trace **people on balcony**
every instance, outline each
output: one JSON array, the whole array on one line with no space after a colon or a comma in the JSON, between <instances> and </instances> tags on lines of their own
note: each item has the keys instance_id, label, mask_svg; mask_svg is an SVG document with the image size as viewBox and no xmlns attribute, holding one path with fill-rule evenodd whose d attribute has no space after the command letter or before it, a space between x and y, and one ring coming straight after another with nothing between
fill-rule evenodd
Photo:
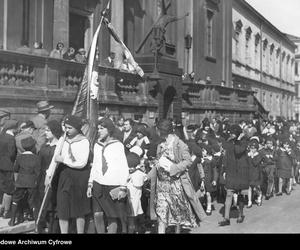
<instances>
[{"instance_id":1,"label":"people on balcony","mask_svg":"<svg viewBox=\"0 0 300 250\"><path fill-rule=\"evenodd\" d=\"M63 54L63 58L64 60L75 61L75 49L73 47L69 47L66 53Z\"/></svg>"},{"instance_id":2,"label":"people on balcony","mask_svg":"<svg viewBox=\"0 0 300 250\"><path fill-rule=\"evenodd\" d=\"M75 57L76 62L82 63L86 63L87 60L86 55L86 50L84 48L80 48L76 54Z\"/></svg>"},{"instance_id":3,"label":"people on balcony","mask_svg":"<svg viewBox=\"0 0 300 250\"><path fill-rule=\"evenodd\" d=\"M52 50L49 56L53 58L55 58L62 59L65 52L64 45L62 42L58 42L55 49Z\"/></svg>"},{"instance_id":4,"label":"people on balcony","mask_svg":"<svg viewBox=\"0 0 300 250\"><path fill-rule=\"evenodd\" d=\"M110 52L108 57L105 59L103 65L104 63L104 66L108 67L112 67L112 68L114 67L115 53L116 52Z\"/></svg>"},{"instance_id":5,"label":"people on balcony","mask_svg":"<svg viewBox=\"0 0 300 250\"><path fill-rule=\"evenodd\" d=\"M32 53L33 54L39 56L49 56L49 55L48 51L43 48L43 43L39 41L36 41L33 46Z\"/></svg>"}]
</instances>

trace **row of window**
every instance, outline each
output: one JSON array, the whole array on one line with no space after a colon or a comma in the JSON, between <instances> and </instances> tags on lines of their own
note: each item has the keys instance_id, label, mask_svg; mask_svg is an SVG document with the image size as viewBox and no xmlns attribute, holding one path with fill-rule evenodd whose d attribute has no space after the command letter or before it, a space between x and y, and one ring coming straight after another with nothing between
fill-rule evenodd
<instances>
[{"instance_id":1,"label":"row of window","mask_svg":"<svg viewBox=\"0 0 300 250\"><path fill-rule=\"evenodd\" d=\"M233 58L246 64L254 68L279 78L280 77L286 81L293 82L293 74L295 62L294 58L289 54L284 51L281 51L281 47L275 48L274 42L270 44L267 38L262 39L260 33L256 33L254 36L250 26L246 28L244 33L242 29L243 25L240 19L235 24L233 36Z\"/></svg>"}]
</instances>

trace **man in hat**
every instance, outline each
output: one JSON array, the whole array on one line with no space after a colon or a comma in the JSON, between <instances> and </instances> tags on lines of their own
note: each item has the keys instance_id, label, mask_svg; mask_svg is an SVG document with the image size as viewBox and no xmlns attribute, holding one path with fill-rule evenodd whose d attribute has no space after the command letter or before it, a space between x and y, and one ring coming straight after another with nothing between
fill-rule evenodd
<instances>
[{"instance_id":1,"label":"man in hat","mask_svg":"<svg viewBox=\"0 0 300 250\"><path fill-rule=\"evenodd\" d=\"M6 120L10 119L10 112L6 109L1 108L0 111L0 133L4 125Z\"/></svg>"},{"instance_id":2,"label":"man in hat","mask_svg":"<svg viewBox=\"0 0 300 250\"><path fill-rule=\"evenodd\" d=\"M14 135L16 131L19 123L15 120L6 120L5 124L4 124L2 132L0 135L0 163L1 161L0 168L0 192L3 193L2 203L0 207L0 212L1 216L7 218L11 203L12 195L14 189L13 170L13 165L16 158L17 151L15 143L15 139Z\"/></svg>"},{"instance_id":3,"label":"man in hat","mask_svg":"<svg viewBox=\"0 0 300 250\"><path fill-rule=\"evenodd\" d=\"M54 106L49 105L48 101L39 101L36 106L37 106L37 110L38 114L30 120L33 122L33 123L36 129L33 132L33 137L36 141L37 142L36 145L37 153L38 153L41 147L46 141L45 131L47 123L47 119L48 119L51 113L51 109L55 108L54 107Z\"/></svg>"}]
</instances>

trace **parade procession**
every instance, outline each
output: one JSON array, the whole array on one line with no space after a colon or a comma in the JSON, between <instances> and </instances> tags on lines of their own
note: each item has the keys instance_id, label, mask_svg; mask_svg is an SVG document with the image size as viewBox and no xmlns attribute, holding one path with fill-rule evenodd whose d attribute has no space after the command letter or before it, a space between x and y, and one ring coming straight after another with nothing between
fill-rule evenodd
<instances>
[{"instance_id":1,"label":"parade procession","mask_svg":"<svg viewBox=\"0 0 300 250\"><path fill-rule=\"evenodd\" d=\"M246 0L4 0L0 0L0 106L0 234L179 234L224 233L300 233L297 205L300 200L300 94L299 84L300 38L276 27ZM53 239L51 245L60 244Z\"/></svg>"}]
</instances>

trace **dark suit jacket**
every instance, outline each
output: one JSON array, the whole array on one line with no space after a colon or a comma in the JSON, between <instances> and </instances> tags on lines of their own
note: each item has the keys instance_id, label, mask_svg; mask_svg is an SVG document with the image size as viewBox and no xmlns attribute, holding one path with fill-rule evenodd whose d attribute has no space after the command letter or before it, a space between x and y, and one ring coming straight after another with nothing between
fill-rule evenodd
<instances>
[{"instance_id":1,"label":"dark suit jacket","mask_svg":"<svg viewBox=\"0 0 300 250\"><path fill-rule=\"evenodd\" d=\"M0 170L7 171L13 171L13 165L16 158L17 152L16 144L14 136L5 133L1 133L3 134L0 134Z\"/></svg>"},{"instance_id":2,"label":"dark suit jacket","mask_svg":"<svg viewBox=\"0 0 300 250\"><path fill-rule=\"evenodd\" d=\"M16 187L25 188L35 188L37 185L38 175L39 177L41 166L40 161L38 156L33 154L22 154L17 157L14 167L14 172L18 173L18 176L16 180L15 185Z\"/></svg>"},{"instance_id":3,"label":"dark suit jacket","mask_svg":"<svg viewBox=\"0 0 300 250\"><path fill-rule=\"evenodd\" d=\"M126 146L127 145L135 138L136 134L136 133L132 130L128 137L124 140L124 136L125 132L122 133L122 141L125 147L125 149L129 150L128 149Z\"/></svg>"}]
</instances>

